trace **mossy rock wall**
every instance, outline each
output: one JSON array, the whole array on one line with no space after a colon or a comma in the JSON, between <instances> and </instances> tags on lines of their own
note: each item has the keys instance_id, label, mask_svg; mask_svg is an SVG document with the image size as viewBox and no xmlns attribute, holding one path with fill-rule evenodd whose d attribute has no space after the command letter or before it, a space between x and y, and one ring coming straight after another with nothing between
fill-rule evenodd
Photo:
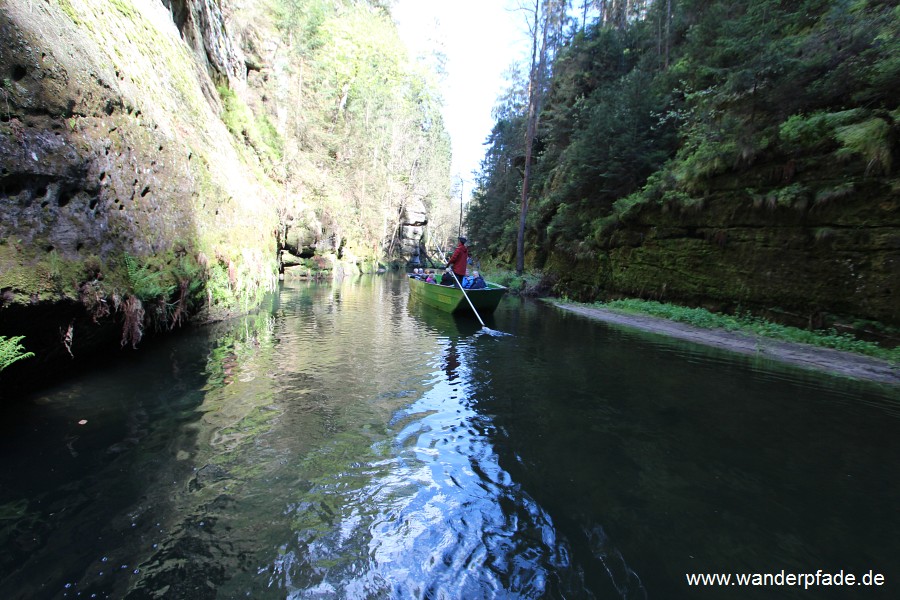
<instances>
[{"instance_id":1,"label":"mossy rock wall","mask_svg":"<svg viewBox=\"0 0 900 600\"><path fill-rule=\"evenodd\" d=\"M900 325L900 200L896 181L886 177L868 177L863 170L820 164L792 182L774 181L783 177L780 170L761 166L740 176L734 175L714 181L705 195L690 205L661 202L642 206L600 240L604 248L590 256L577 259L551 251L544 269L560 276L556 291L583 300L620 296L632 296L690 304L720 310L747 310L779 313L795 324L822 326L827 318L874 321L895 326Z\"/></svg>"},{"instance_id":2,"label":"mossy rock wall","mask_svg":"<svg viewBox=\"0 0 900 600\"><path fill-rule=\"evenodd\" d=\"M88 351L97 331L121 329L123 314L85 303L85 294L111 304L131 293L124 257L129 256L175 282L174 269L188 266L200 272L209 293L197 292L192 309L228 311L253 298L276 279L278 221L271 191L273 186L226 129L219 115L222 108L208 69L184 42L163 3L126 0L103 2L58 0L47 2L4 2L0 8L0 281L0 335L27 335L24 344L38 355L15 366L38 365L59 353L61 333L74 325L75 350ZM118 347L118 334L96 342ZM4 371L4 380L16 376Z\"/></svg>"}]
</instances>

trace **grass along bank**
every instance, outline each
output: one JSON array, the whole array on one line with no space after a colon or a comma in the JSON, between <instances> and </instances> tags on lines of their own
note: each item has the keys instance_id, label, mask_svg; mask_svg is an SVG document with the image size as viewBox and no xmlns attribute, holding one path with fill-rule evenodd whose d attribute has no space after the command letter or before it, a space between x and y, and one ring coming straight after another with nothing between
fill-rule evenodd
<instances>
[{"instance_id":1,"label":"grass along bank","mask_svg":"<svg viewBox=\"0 0 900 600\"><path fill-rule=\"evenodd\" d=\"M545 275L538 271L526 271L519 276L514 269L509 269L497 262L489 259L482 261L475 259L469 269L477 269L486 280L508 287L510 294L528 296L538 296L550 289Z\"/></svg>"},{"instance_id":2,"label":"grass along bank","mask_svg":"<svg viewBox=\"0 0 900 600\"><path fill-rule=\"evenodd\" d=\"M652 301L633 299L621 299L612 301L578 305L622 312L630 314L645 315L666 319L705 329L720 329L794 343L801 343L823 348L828 348L856 353L888 361L894 364L900 364L900 348L888 349L872 342L860 340L851 335L833 330L809 330L777 324L749 314L739 315L729 315L714 313L701 308L691 308ZM564 304L577 304L566 301Z\"/></svg>"}]
</instances>

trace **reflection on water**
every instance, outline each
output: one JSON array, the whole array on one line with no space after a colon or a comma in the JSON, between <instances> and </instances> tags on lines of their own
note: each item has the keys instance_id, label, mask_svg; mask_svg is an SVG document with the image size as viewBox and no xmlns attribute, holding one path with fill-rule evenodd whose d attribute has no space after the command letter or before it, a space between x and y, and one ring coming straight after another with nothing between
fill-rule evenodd
<instances>
[{"instance_id":1,"label":"reflection on water","mask_svg":"<svg viewBox=\"0 0 900 600\"><path fill-rule=\"evenodd\" d=\"M363 465L354 465L355 478L344 472L331 475L316 484L320 504L328 497L338 508L327 512L329 519L323 536L317 529L321 522L309 523L309 494L304 494L304 502L294 504L300 511L295 532L300 542L297 554L305 554L306 561L298 561L296 553L279 573L292 595L303 597L303 588L290 585L289 581L316 582L313 591L356 597L386 593L393 597L428 597L452 590L453 597L485 597L504 590L535 597L544 591L552 571L567 564L566 549L557 541L549 516L515 484L499 464L490 444L491 422L479 416L468 399L466 362L471 349L467 344L438 337L438 351L427 363L426 389L407 407L397 411L389 424L394 433L388 445L382 445L380 455Z\"/></svg>"},{"instance_id":2,"label":"reflection on water","mask_svg":"<svg viewBox=\"0 0 900 600\"><path fill-rule=\"evenodd\" d=\"M92 373L6 411L0 433L0 540L0 595L4 598L477 598L502 597L693 598L685 572L869 571L900 581L897 567L900 484L885 472L900 456L896 390L856 384L601 325L542 306L507 299L487 326L515 334L509 337L483 336L478 322L407 303L405 279L387 276L325 285L287 285L261 313L160 342L107 373ZM809 592L757 588L728 598L855 597L844 589ZM886 590L866 589L863 598L895 597Z\"/></svg>"}]
</instances>

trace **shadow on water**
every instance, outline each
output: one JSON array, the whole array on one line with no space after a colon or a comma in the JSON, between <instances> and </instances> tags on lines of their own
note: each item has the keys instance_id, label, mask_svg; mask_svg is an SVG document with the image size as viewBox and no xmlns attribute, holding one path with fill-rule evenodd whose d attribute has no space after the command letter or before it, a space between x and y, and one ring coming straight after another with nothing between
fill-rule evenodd
<instances>
[{"instance_id":1,"label":"shadow on water","mask_svg":"<svg viewBox=\"0 0 900 600\"><path fill-rule=\"evenodd\" d=\"M290 282L257 314L175 338L118 371L91 375L54 388L4 416L0 465L0 595L4 598L353 598L707 598L685 584L685 572L876 571L897 582L900 485L886 471L900 456L897 398L878 389L604 326L527 302L506 298L487 325L514 336L481 336L478 320L409 304L403 276L352 278L331 285ZM728 598L886 598L886 589L747 589Z\"/></svg>"},{"instance_id":2,"label":"shadow on water","mask_svg":"<svg viewBox=\"0 0 900 600\"><path fill-rule=\"evenodd\" d=\"M0 450L3 459L0 471L0 534L5 550L0 561L0 589L4 598L30 598L76 596L75 582L81 579L102 579L97 592L101 598L120 583L135 577L134 550L151 545L150 539L159 539L159 523L155 523L160 493L166 494L191 475L190 465L182 460L196 445L197 407L202 403L208 381L207 368L214 364L206 336L178 336L138 361L119 361L115 374L94 372L43 392L5 414ZM215 326L206 332L215 338L223 329Z\"/></svg>"},{"instance_id":3,"label":"shadow on water","mask_svg":"<svg viewBox=\"0 0 900 600\"><path fill-rule=\"evenodd\" d=\"M409 300L408 309L410 316L429 331L441 337L452 338L474 336L482 327L473 315L465 314L452 314L441 311L417 301L413 298ZM491 319L490 314L485 317Z\"/></svg>"},{"instance_id":4,"label":"shadow on water","mask_svg":"<svg viewBox=\"0 0 900 600\"><path fill-rule=\"evenodd\" d=\"M705 597L686 585L686 573L815 573L818 569L866 574L871 570L895 580L900 574L890 558L900 547L888 530L900 524L892 508L900 498L900 485L886 480L884 466L900 458L898 390L845 380L650 335L610 327L524 302L497 315L501 325L516 333L515 343L498 346L475 379L490 378L490 386L475 393L480 411L493 414L500 436L493 443L509 473L554 517L558 531L571 541L576 561L598 553L590 540L596 529L637 574L650 597L681 598ZM811 593L800 587L729 589L729 598L803 598ZM894 597L890 588L821 587L813 592L816 598Z\"/></svg>"}]
</instances>

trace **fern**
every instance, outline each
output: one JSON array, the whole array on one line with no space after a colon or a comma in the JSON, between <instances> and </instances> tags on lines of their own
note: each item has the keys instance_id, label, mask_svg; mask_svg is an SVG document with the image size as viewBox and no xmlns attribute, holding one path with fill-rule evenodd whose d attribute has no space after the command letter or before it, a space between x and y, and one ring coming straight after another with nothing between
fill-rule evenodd
<instances>
[{"instance_id":1,"label":"fern","mask_svg":"<svg viewBox=\"0 0 900 600\"><path fill-rule=\"evenodd\" d=\"M176 287L175 285L166 285L163 280L164 273L151 271L146 265L139 266L134 257L126 253L124 259L129 283L135 296L144 302L170 297Z\"/></svg>"},{"instance_id":2,"label":"fern","mask_svg":"<svg viewBox=\"0 0 900 600\"><path fill-rule=\"evenodd\" d=\"M20 360L35 356L33 352L26 352L21 343L25 336L17 336L9 338L0 335L0 372L12 364Z\"/></svg>"},{"instance_id":3,"label":"fern","mask_svg":"<svg viewBox=\"0 0 900 600\"><path fill-rule=\"evenodd\" d=\"M867 162L866 173L879 172L887 174L891 172L892 158L890 136L891 126L881 118L872 118L863 122L836 128L835 136L843 146L838 152L838 157L845 157L855 155L861 155Z\"/></svg>"},{"instance_id":4,"label":"fern","mask_svg":"<svg viewBox=\"0 0 900 600\"><path fill-rule=\"evenodd\" d=\"M790 149L799 150L813 148L829 143L836 129L857 122L865 116L865 112L861 109L852 109L838 112L828 112L820 111L807 116L798 114L790 117L779 126L779 137Z\"/></svg>"}]
</instances>

